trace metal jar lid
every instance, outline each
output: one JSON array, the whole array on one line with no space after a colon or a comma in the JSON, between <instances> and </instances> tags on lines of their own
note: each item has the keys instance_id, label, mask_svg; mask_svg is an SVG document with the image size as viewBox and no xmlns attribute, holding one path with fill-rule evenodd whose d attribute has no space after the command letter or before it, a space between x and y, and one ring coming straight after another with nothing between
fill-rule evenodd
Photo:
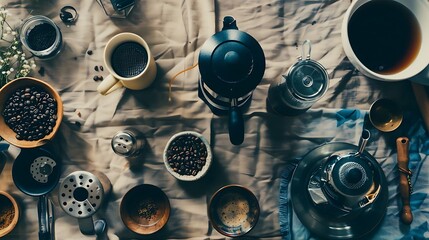
<instances>
[{"instance_id":1,"label":"metal jar lid","mask_svg":"<svg viewBox=\"0 0 429 240\"><path fill-rule=\"evenodd\" d=\"M111 145L114 152L119 155L121 156L128 157L136 156L140 154L143 147L144 147L145 141L142 136L139 132L133 129L125 129L127 130L120 131L115 134L111 141Z\"/></svg>"},{"instance_id":2,"label":"metal jar lid","mask_svg":"<svg viewBox=\"0 0 429 240\"><path fill-rule=\"evenodd\" d=\"M98 177L93 174L89 172L83 171L75 171L69 175L63 180L59 189L59 198L60 204L63 210L68 214L74 217L79 218L84 218L92 216L100 207L104 198L105 190L101 182Z\"/></svg>"},{"instance_id":3,"label":"metal jar lid","mask_svg":"<svg viewBox=\"0 0 429 240\"><path fill-rule=\"evenodd\" d=\"M328 84L329 78L328 74L325 68L318 62L310 59L311 48L311 44L309 40L306 40L303 44L302 51L302 55L299 59L299 61L292 66L288 71L286 76L285 76L288 87L294 96L300 99L310 101L315 101L321 98L326 92L328 88ZM305 46L309 47L308 48L306 56L305 54L304 56ZM307 58L302 59L305 56Z\"/></svg>"}]
</instances>

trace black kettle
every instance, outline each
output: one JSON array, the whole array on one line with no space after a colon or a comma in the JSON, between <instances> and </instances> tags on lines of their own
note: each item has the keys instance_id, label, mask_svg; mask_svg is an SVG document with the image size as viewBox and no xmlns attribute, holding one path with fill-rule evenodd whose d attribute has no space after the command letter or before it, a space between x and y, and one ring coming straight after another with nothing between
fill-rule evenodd
<instances>
[{"instance_id":1,"label":"black kettle","mask_svg":"<svg viewBox=\"0 0 429 240\"><path fill-rule=\"evenodd\" d=\"M242 113L250 104L253 91L261 81L263 77L265 69L265 58L264 53L260 45L252 36L242 31L238 30L235 19L231 16L225 16L223 22L223 30L215 34L204 43L199 54L199 68L201 76L199 81L198 94L201 99L206 103L214 114L219 115L225 115L229 114L229 134L231 143L235 145L241 144L244 139L244 122Z\"/></svg>"}]
</instances>

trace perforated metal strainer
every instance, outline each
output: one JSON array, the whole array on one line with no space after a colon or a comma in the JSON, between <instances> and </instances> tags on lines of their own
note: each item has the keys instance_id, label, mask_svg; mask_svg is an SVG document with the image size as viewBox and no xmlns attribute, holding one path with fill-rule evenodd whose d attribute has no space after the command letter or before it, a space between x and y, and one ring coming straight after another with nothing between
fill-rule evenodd
<instances>
[{"instance_id":1,"label":"perforated metal strainer","mask_svg":"<svg viewBox=\"0 0 429 240\"><path fill-rule=\"evenodd\" d=\"M68 175L62 182L59 189L59 201L62 208L69 215L78 219L81 232L86 235L98 234L98 231L93 226L98 223L92 221L92 217L102 205L104 197L110 192L111 184L108 178L104 174L100 173L93 174L85 171L77 171ZM105 225L104 219L102 223Z\"/></svg>"}]
</instances>

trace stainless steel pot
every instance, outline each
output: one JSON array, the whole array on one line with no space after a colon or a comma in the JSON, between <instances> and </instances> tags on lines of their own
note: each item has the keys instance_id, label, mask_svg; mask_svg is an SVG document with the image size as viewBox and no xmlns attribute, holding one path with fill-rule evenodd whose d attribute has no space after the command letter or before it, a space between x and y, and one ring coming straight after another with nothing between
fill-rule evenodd
<instances>
[{"instance_id":1,"label":"stainless steel pot","mask_svg":"<svg viewBox=\"0 0 429 240\"><path fill-rule=\"evenodd\" d=\"M293 175L290 188L291 202L296 214L304 226L315 235L324 239L353 239L366 237L376 229L386 213L388 194L387 184L384 173L376 160L364 149L370 133L365 130L359 146L346 143L335 142L322 145L312 150L302 158Z\"/></svg>"}]
</instances>

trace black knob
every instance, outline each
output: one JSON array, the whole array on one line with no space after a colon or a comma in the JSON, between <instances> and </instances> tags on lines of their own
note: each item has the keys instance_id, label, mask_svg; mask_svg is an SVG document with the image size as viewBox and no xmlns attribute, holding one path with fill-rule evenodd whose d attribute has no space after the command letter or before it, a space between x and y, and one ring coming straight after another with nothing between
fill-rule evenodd
<instances>
[{"instance_id":1,"label":"black knob","mask_svg":"<svg viewBox=\"0 0 429 240\"><path fill-rule=\"evenodd\" d=\"M360 169L356 168L352 168L346 173L345 178L347 182L351 184L355 184L359 182L362 178L363 175Z\"/></svg>"}]
</instances>

